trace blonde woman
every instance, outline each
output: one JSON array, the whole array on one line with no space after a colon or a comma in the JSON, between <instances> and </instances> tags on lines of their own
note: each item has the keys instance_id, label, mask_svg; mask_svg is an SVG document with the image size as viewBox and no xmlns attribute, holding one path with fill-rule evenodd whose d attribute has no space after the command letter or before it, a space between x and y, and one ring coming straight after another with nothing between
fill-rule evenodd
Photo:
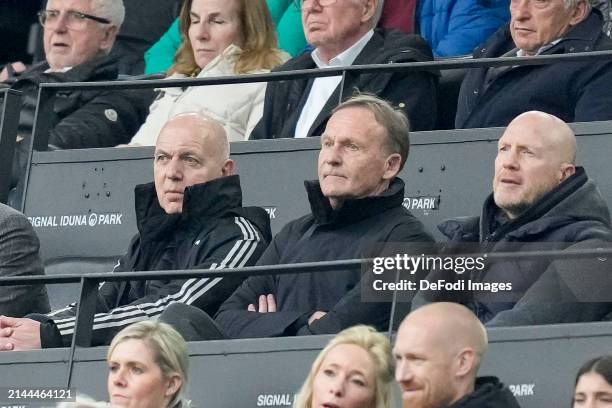
<instances>
[{"instance_id":1,"label":"blonde woman","mask_svg":"<svg viewBox=\"0 0 612 408\"><path fill-rule=\"evenodd\" d=\"M119 332L113 339L109 347L107 357L109 371L107 384L111 407L182 408L190 407L187 397L188 363L188 355L186 343L180 334L166 323L150 321L142 321L128 326Z\"/></svg>"},{"instance_id":2,"label":"blonde woman","mask_svg":"<svg viewBox=\"0 0 612 408\"><path fill-rule=\"evenodd\" d=\"M168 72L168 80L191 77L206 78L268 72L288 58L288 55L277 49L277 42L273 24L265 0L185 0L180 14L179 25L182 42L175 57L174 63ZM203 112L222 123L230 141L246 140L262 115L266 83L231 84L161 89L157 100L152 104L146 121L132 139L130 145L154 145L160 129L169 118L179 113L190 111Z\"/></svg>"},{"instance_id":3,"label":"blonde woman","mask_svg":"<svg viewBox=\"0 0 612 408\"><path fill-rule=\"evenodd\" d=\"M333 406L339 408L389 408L392 404L392 383L394 376L394 369L390 342L383 334L376 332L374 328L368 326L358 325L344 330L331 340L320 353L312 365L310 372L294 402L294 408L320 408L326 406Z\"/></svg>"}]
</instances>

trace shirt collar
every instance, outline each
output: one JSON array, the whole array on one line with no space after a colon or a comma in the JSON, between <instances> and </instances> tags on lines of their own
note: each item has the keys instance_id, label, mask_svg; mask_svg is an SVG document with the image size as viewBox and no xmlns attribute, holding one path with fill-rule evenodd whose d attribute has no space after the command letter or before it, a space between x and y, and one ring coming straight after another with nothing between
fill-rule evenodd
<instances>
[{"instance_id":1,"label":"shirt collar","mask_svg":"<svg viewBox=\"0 0 612 408\"><path fill-rule=\"evenodd\" d=\"M548 44L538 49L537 53L534 55L539 55L550 48L559 43L562 39L563 38L558 38L560 39L555 40ZM516 51L516 56L519 57L527 56L523 50L522 49L518 49L517 53Z\"/></svg>"},{"instance_id":2,"label":"shirt collar","mask_svg":"<svg viewBox=\"0 0 612 408\"><path fill-rule=\"evenodd\" d=\"M350 47L330 60L328 64L324 62L319 55L319 50L315 49L312 53L311 56L318 68L340 67L352 65L355 60L372 37L374 33L373 29L371 29L355 43Z\"/></svg>"}]
</instances>

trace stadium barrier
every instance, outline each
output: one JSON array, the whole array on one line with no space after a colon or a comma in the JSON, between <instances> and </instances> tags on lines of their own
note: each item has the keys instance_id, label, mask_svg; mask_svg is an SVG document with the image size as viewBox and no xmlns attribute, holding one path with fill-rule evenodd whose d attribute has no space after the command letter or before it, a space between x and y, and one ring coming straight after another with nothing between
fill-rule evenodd
<instances>
[{"instance_id":1,"label":"stadium barrier","mask_svg":"<svg viewBox=\"0 0 612 408\"><path fill-rule=\"evenodd\" d=\"M238 269L141 272L43 277L0 278L0 285L46 283L54 285L80 281L81 294L77 311L77 322L71 348L4 353L0 353L0 387L40 388L54 387L82 392L100 399L107 399L105 387L107 371L105 361L106 347L87 348L91 341L93 317L99 281L111 281L224 276L230 274L244 276L299 273L323 273L343 267L355 267L366 264L369 260L348 260L300 264L251 267ZM309 336L288 338L227 340L190 343L191 377L191 395L197 405L216 406L271 406L278 407L289 406L317 353L332 336ZM578 367L586 360L600 354L612 353L612 322L589 323L489 329L490 348L479 375L496 375L512 389L524 408L537 408L545 406L565 406L571 397L572 380ZM492 259L539 257L579 257L606 256L612 254L611 249L564 252L510 253L489 254ZM392 308L390 320L398 319L403 316L392 316L396 308Z\"/></svg>"}]
</instances>

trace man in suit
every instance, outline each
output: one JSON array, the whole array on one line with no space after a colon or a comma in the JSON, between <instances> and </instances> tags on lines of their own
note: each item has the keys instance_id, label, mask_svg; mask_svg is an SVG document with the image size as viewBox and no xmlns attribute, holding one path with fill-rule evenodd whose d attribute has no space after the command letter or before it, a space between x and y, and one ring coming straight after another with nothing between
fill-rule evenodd
<instances>
[{"instance_id":1,"label":"man in suit","mask_svg":"<svg viewBox=\"0 0 612 408\"><path fill-rule=\"evenodd\" d=\"M267 86L262 119L251 134L251 139L296 138L321 135L334 107L342 100L346 100L356 92L373 94L387 101L404 112L410 120L411 130L426 130L434 128L436 112L436 92L437 76L430 72L420 71L398 72L376 72L356 76L352 75L327 77L271 82ZM306 52L290 60L276 70L287 71L320 68L337 68L355 65L426 61L433 59L430 47L422 38L384 29L374 29L376 11L380 0L300 0L304 33L309 44L314 46L314 50Z\"/></svg>"},{"instance_id":2,"label":"man in suit","mask_svg":"<svg viewBox=\"0 0 612 408\"><path fill-rule=\"evenodd\" d=\"M0 204L0 277L9 277L43 275L43 269L39 254L39 241L31 225L24 215L4 204ZM47 313L50 309L46 288L43 284L42 285L0 286L0 315L7 315L21 317L29 313Z\"/></svg>"}]
</instances>

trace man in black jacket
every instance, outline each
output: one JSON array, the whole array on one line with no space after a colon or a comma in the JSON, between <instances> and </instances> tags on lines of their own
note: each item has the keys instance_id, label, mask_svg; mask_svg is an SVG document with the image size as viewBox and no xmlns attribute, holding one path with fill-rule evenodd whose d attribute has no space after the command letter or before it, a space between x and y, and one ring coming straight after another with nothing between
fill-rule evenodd
<instances>
[{"instance_id":1,"label":"man in black jacket","mask_svg":"<svg viewBox=\"0 0 612 408\"><path fill-rule=\"evenodd\" d=\"M409 146L407 121L403 113L395 110L386 102L373 96L358 96L350 99L335 109L321 138L321 149L318 162L318 181L305 182L312 212L287 224L276 236L257 264L267 265L362 258L379 243L432 243L432 238L421 223L402 205L404 197L404 182L396 176L406 162ZM260 276L248 278L220 308L216 320L225 336L235 338L338 333L342 329L361 323L385 329L389 321L390 303L365 301L361 298L362 282L361 269L339 269L323 273L308 273L272 276Z\"/></svg>"},{"instance_id":2,"label":"man in black jacket","mask_svg":"<svg viewBox=\"0 0 612 408\"><path fill-rule=\"evenodd\" d=\"M450 240L447 247L448 252L477 252L479 245L486 253L553 250L566 251L612 246L612 234L608 206L593 181L588 178L584 168L575 165L576 151L576 139L571 129L560 119L543 112L526 112L512 121L499 141L493 180L493 192L484 203L481 216L456 218L443 222L439 228ZM610 259L601 257L563 258L519 258L485 262L485 268L460 275L441 271L432 272L430 280L463 281L466 291L430 292L422 295L429 300L453 300L465 304L485 323L492 326L524 325L565 323L600 320L612 310L612 284L609 273L612 267ZM482 290L468 290L468 282L488 285ZM492 288L502 284L508 289L493 292Z\"/></svg>"},{"instance_id":3,"label":"man in black jacket","mask_svg":"<svg viewBox=\"0 0 612 408\"><path fill-rule=\"evenodd\" d=\"M556 116L566 122L612 120L612 94L608 91L612 78L612 61L608 58L601 59L538 65L511 66L469 69L460 90L455 121L456 128L475 128L505 126L519 114L532 110L542 111ZM497 32L481 47L475 49L474 58L486 58L545 55L551 55L612 50L612 40L602 32L602 17L600 11L592 8L588 0L548 0L544 1L512 1L510 6L511 22Z\"/></svg>"},{"instance_id":4,"label":"man in black jacket","mask_svg":"<svg viewBox=\"0 0 612 408\"><path fill-rule=\"evenodd\" d=\"M350 74L343 80L341 76L270 82L266 90L263 116L251 135L251 139L263 139L320 136L333 109L341 100L346 100L357 91L374 94L386 100L407 114L412 130L428 130L434 127L436 115L436 98L437 76L430 72L421 71L397 72L390 73L369 73L357 76ZM420 36L407 36L403 33L381 29L374 30L378 0L339 0L322 2L306 0L298 2L302 4L302 20L306 39L315 49L291 59L275 71L286 71L321 68L338 68L352 65L383 64L433 60L432 51ZM341 94L342 81L344 86Z\"/></svg>"},{"instance_id":5,"label":"man in black jacket","mask_svg":"<svg viewBox=\"0 0 612 408\"><path fill-rule=\"evenodd\" d=\"M107 0L94 2L86 0L79 0L68 2L60 0L49 0L39 19L44 29L45 61L31 67L17 77L10 77L7 81L12 88L24 92L24 101L19 123L18 149L26 149L23 139L29 139L33 129L39 83L107 81L118 79L118 61L108 56L114 44L117 33L123 22L125 12L122 0ZM64 149L109 147L128 142L141 125L148 112L148 107L152 99L152 93L148 91L127 90L123 91L91 90L84 89L58 92L53 102L51 129L47 137L50 147Z\"/></svg>"},{"instance_id":6,"label":"man in black jacket","mask_svg":"<svg viewBox=\"0 0 612 408\"><path fill-rule=\"evenodd\" d=\"M135 192L135 204L139 232L132 241L126 254L119 261L114 270L118 272L179 269L218 269L240 267L254 264L270 240L269 217L262 208L242 207L242 197L238 175L233 175L234 162L229 159L229 145L223 129L219 123L196 114L182 114L170 120L161 131L157 141L154 159L154 183L137 186ZM240 278L227 277L223 278L197 278L174 280L127 281L104 283L100 288L94 321L93 345L108 344L116 332L132 322L158 317L168 306L177 303L192 305L212 314L241 282ZM76 305L72 305L46 315L31 315L32 319L17 319L0 317L0 350L11 350L67 346L74 332Z\"/></svg>"},{"instance_id":7,"label":"man in black jacket","mask_svg":"<svg viewBox=\"0 0 612 408\"><path fill-rule=\"evenodd\" d=\"M477 377L477 373L488 347L487 333L484 327L474 314L462 305L441 302L425 306L410 313L400 325L393 350L396 363L395 377L402 391L402 400L404 408L521 408L511 392L495 377Z\"/></svg>"}]
</instances>

